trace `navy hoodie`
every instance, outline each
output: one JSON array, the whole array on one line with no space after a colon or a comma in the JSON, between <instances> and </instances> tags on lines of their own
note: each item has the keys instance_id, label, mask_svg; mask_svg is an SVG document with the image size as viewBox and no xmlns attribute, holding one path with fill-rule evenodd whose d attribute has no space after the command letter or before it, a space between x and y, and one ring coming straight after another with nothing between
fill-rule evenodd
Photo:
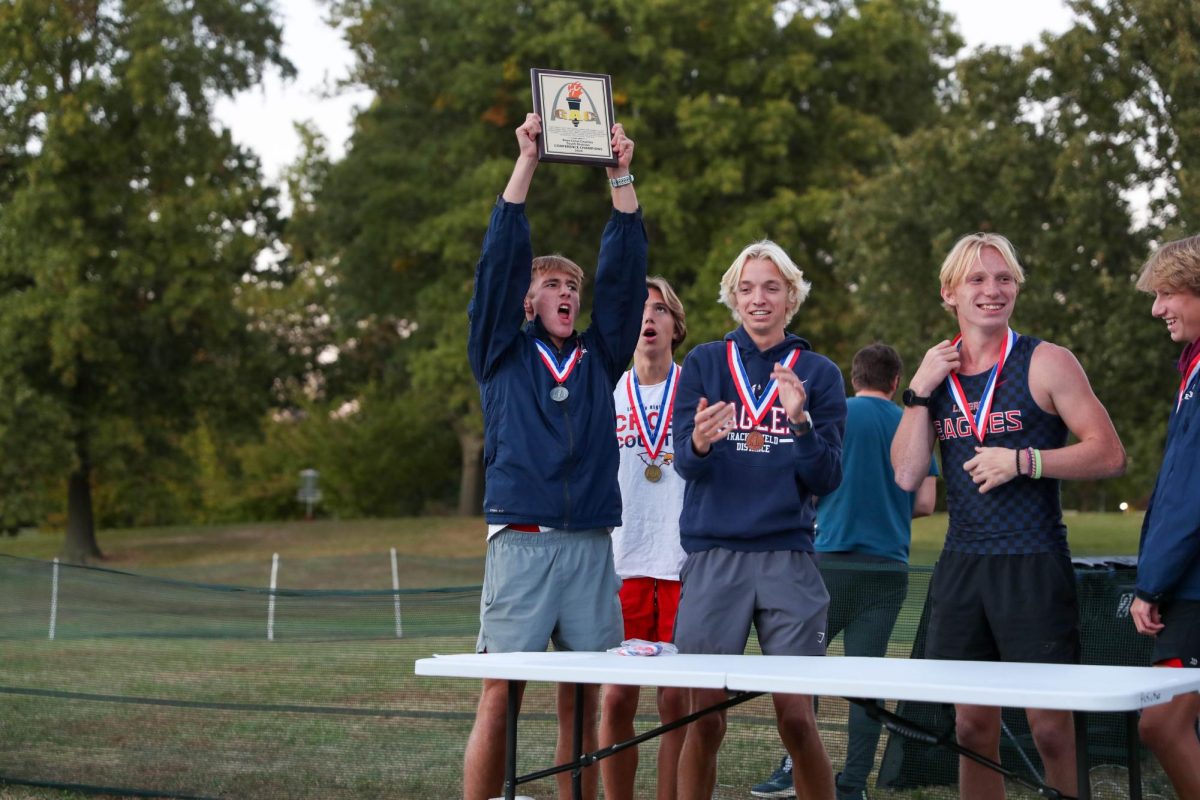
<instances>
[{"instance_id":1,"label":"navy hoodie","mask_svg":"<svg viewBox=\"0 0 1200 800\"><path fill-rule=\"evenodd\" d=\"M468 358L479 385L485 430L485 515L489 524L524 524L576 530L621 525L621 499L617 477L619 453L613 434L615 415L612 392L637 347L646 295L647 240L640 210L626 214L614 210L603 232L595 280L592 324L581 334L571 336L557 356L561 360L579 343L584 355L564 384L570 397L558 403L549 396L557 383L542 362L534 341L538 339L555 349L539 319L524 325L523 300L530 283L532 248L525 206L499 200L494 208L476 271L474 292L469 307Z\"/></svg>"},{"instance_id":2,"label":"navy hoodie","mask_svg":"<svg viewBox=\"0 0 1200 800\"><path fill-rule=\"evenodd\" d=\"M789 333L780 344L760 352L747 332L740 326L722 341L703 344L691 351L683 364L674 415L675 462L677 471L687 482L680 526L682 547L689 553L719 547L736 551L813 550L816 498L836 490L842 480L841 455L847 409L843 379L838 367L827 358L812 351L808 341ZM803 382L807 394L806 409L813 419L813 430L800 437L793 435L778 396L757 427L741 403L727 359L727 344L730 340L736 344L748 377L759 397L770 380L773 367L798 347L801 352L793 370ZM713 446L706 456L698 456L690 445L695 413L700 397L706 398L710 405L723 400L735 404L736 430ZM754 432L762 436L761 449L752 449L746 441Z\"/></svg>"},{"instance_id":3,"label":"navy hoodie","mask_svg":"<svg viewBox=\"0 0 1200 800\"><path fill-rule=\"evenodd\" d=\"M1136 587L1139 597L1156 603L1169 599L1200 601L1200 458L1200 376L1186 385L1181 399L1173 398L1163 459L1151 500L1144 517L1139 550Z\"/></svg>"}]
</instances>

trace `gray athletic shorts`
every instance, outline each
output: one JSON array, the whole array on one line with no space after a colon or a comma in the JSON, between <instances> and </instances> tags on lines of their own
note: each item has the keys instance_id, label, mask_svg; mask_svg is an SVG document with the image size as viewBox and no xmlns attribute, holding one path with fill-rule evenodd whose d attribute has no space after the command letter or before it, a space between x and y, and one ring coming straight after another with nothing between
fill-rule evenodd
<instances>
[{"instance_id":1,"label":"gray athletic shorts","mask_svg":"<svg viewBox=\"0 0 1200 800\"><path fill-rule=\"evenodd\" d=\"M505 529L490 539L486 558L477 652L542 652L552 640L556 650L597 651L619 646L624 635L619 592L621 582L614 568L610 534L607 530L524 532Z\"/></svg>"},{"instance_id":2,"label":"gray athletic shorts","mask_svg":"<svg viewBox=\"0 0 1200 800\"><path fill-rule=\"evenodd\" d=\"M682 587L673 640L681 653L712 654L742 654L747 644L751 622L755 627L762 652L767 655L825 655L825 631L829 597L812 553L800 551L741 552L715 548L688 555L681 572Z\"/></svg>"}]
</instances>

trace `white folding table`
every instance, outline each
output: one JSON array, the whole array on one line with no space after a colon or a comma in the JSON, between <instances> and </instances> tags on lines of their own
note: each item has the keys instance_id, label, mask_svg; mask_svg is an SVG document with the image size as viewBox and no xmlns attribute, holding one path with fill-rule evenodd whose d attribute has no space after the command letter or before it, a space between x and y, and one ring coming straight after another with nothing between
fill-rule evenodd
<instances>
[{"instance_id":1,"label":"white folding table","mask_svg":"<svg viewBox=\"0 0 1200 800\"><path fill-rule=\"evenodd\" d=\"M1141 794L1136 732L1137 712L1186 692L1200 691L1200 670L1105 666L1004 663L885 658L718 655L680 655L635 658L597 652L464 654L418 659L416 675L585 684L615 684L717 689L738 693L724 703L685 718L688 722L697 716L744 702L766 692L881 699L1075 711L1080 798L1090 798L1084 712L1122 712L1126 715L1130 756L1129 763L1130 797L1137 800ZM520 777L516 776L517 692L510 683L508 714L505 796L513 799L517 784L582 767L670 729L667 725L592 754L582 754L580 732L576 732L576 762ZM866 700L892 731L957 748L955 743L943 741ZM1046 796L1062 796L1049 787L1033 787ZM963 754L994 767L999 766L968 752Z\"/></svg>"}]
</instances>

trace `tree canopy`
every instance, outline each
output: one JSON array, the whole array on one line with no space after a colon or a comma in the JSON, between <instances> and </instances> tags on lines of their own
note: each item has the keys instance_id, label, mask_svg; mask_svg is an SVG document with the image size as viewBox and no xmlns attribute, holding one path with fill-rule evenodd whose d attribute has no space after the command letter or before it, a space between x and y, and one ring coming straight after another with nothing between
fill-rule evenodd
<instances>
[{"instance_id":1,"label":"tree canopy","mask_svg":"<svg viewBox=\"0 0 1200 800\"><path fill-rule=\"evenodd\" d=\"M1120 481L1069 487L1069 504L1100 508L1147 495L1158 463L1175 351L1131 281L1155 243L1192 231L1200 214L1200 23L1190 4L1158 0L1070 0L1076 23L1028 48L967 50L937 0L750 0L740 3L664 0L325 0L357 58L351 82L374 93L373 103L357 114L346 156L332 160L316 133L304 130L306 151L287 176L294 209L285 221L253 158L211 116L214 101L258 83L267 69L290 73L269 1L13 0L0 10L0 313L1 447L14 456L0 464L0 528L61 517L67 496L71 557L94 554L91 489L108 521L124 523L296 514L294 472L309 466L322 470L328 513L354 516L480 509L482 432L478 394L465 360L466 307L489 208L503 187L516 153L512 132L531 105L531 66L611 73L617 117L638 144L633 166L651 240L651 271L672 281L688 308L689 346L723 335L733 322L716 300L719 277L745 243L771 237L787 249L815 287L792 327L845 368L856 349L876 339L896 344L913 370L929 345L956 332L937 295L937 266L958 236L980 229L1005 233L1017 246L1028 274L1014 318L1015 329L1068 346L1078 355L1130 452L1130 472ZM536 252L563 252L590 271L610 202L602 170L547 163L537 170L528 206Z\"/></svg>"},{"instance_id":2,"label":"tree canopy","mask_svg":"<svg viewBox=\"0 0 1200 800\"><path fill-rule=\"evenodd\" d=\"M67 556L77 561L97 554L92 521L91 485L94 473L134 461L148 477L156 460L173 450L173 437L195 425L198 413L243 424L265 406L266 393L254 390L255 381L268 380L236 296L276 225L274 193L261 185L257 161L212 121L214 100L254 85L268 67L291 71L280 52L280 31L265 0L199 0L180 4L121 0L63 3L52 0L16 0L0 8L0 165L0 348L0 384L15 388L19 401L0 410L0 445L28 480L69 479ZM4 503L0 514L22 513Z\"/></svg>"}]
</instances>

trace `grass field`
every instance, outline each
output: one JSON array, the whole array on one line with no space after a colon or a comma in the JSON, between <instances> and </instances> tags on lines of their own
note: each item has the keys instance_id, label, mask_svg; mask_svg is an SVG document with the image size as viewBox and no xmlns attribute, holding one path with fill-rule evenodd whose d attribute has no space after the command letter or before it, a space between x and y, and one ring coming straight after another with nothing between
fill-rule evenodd
<instances>
[{"instance_id":1,"label":"grass field","mask_svg":"<svg viewBox=\"0 0 1200 800\"><path fill-rule=\"evenodd\" d=\"M388 551L393 546L414 570L401 585L416 586L478 584L482 578L482 560L486 550L485 525L479 517L434 517L375 520L289 522L236 525L102 530L97 537L106 558L99 564L107 568L207 582L262 586L267 582L272 554L278 552L284 561L281 584L301 588L385 588L391 585ZM1142 513L1108 514L1066 512L1072 553L1083 556L1136 554ZM932 564L940 551L947 523L944 512L914 521L911 560L913 564ZM17 537L0 536L0 553L49 560L60 552L62 533L29 531ZM452 581L442 584L443 574L419 565L457 562L458 567L448 567Z\"/></svg>"},{"instance_id":2,"label":"grass field","mask_svg":"<svg viewBox=\"0 0 1200 800\"><path fill-rule=\"evenodd\" d=\"M477 687L465 681L415 679L411 670L416 657L473 649L478 591L420 592L434 587L476 587L481 580L485 533L480 519L435 518L142 529L100 532L104 570L63 569L57 608L57 639L46 638L50 569L43 563L0 559L0 675L0 775L22 780L146 789L207 797L444 797L457 795L462 744L469 728ZM731 712L730 733L719 764L719 798L742 797L774 767L779 750L768 703L760 699ZM1118 555L1135 553L1140 517L1132 515L1070 515L1072 546L1077 555ZM549 686L530 689L522 725L523 770L546 764L553 739ZM893 637L894 656L908 655L929 573L917 571L910 582L909 602ZM62 538L50 533L0 538L0 554L46 560L58 551ZM835 765L843 758L845 701L830 699L821 703L822 732ZM912 560L928 565L937 556L945 526L944 514L916 522ZM266 586L273 552L282 558L274 642L265 641ZM395 639L389 548L399 555L405 637ZM80 793L0 784L0 800L78 797ZM928 789L903 792L873 791L874 797L953 797L951 789ZM548 781L521 790L538 798L551 797ZM644 692L641 727L650 725L652 692ZM641 770L639 790L649 794L652 769ZM645 745L642 764L653 764L654 745ZM1146 789L1162 792L1153 776Z\"/></svg>"}]
</instances>

